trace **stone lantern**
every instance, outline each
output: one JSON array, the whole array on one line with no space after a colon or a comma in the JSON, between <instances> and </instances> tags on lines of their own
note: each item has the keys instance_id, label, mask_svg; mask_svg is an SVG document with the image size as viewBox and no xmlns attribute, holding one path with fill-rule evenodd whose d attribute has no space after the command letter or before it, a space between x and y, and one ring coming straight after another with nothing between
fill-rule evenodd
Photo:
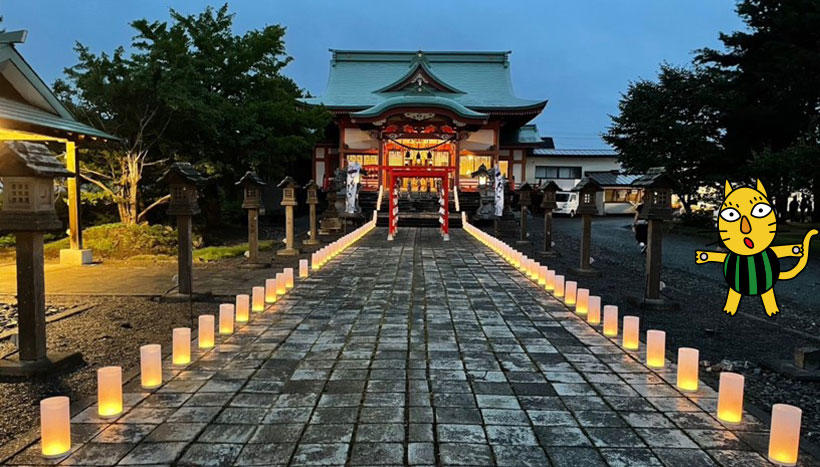
<instances>
[{"instance_id":1,"label":"stone lantern","mask_svg":"<svg viewBox=\"0 0 820 467\"><path fill-rule=\"evenodd\" d=\"M594 180L588 177L585 177L571 190L579 193L579 203L576 213L581 215L583 224L583 231L581 240L580 265L578 269L572 271L580 275L597 275L597 271L590 267L591 217L598 213L596 197L598 193L604 189Z\"/></svg>"},{"instance_id":2,"label":"stone lantern","mask_svg":"<svg viewBox=\"0 0 820 467\"><path fill-rule=\"evenodd\" d=\"M666 308L668 304L660 297L660 279L662 264L662 222L672 218L672 208L671 204L672 190L675 185L673 180L666 175L663 167L650 168L647 173L633 182L632 185L643 189L643 206L638 214L639 218L646 219L648 224L646 259L646 285L642 305L646 308Z\"/></svg>"},{"instance_id":3,"label":"stone lantern","mask_svg":"<svg viewBox=\"0 0 820 467\"><path fill-rule=\"evenodd\" d=\"M243 187L243 201L242 208L248 210L248 262L243 266L251 268L257 268L264 267L264 264L259 261L259 238L258 223L259 215L264 213L264 204L262 198L263 191L266 184L258 176L255 172L247 171L243 177L235 184Z\"/></svg>"},{"instance_id":4,"label":"stone lantern","mask_svg":"<svg viewBox=\"0 0 820 467\"><path fill-rule=\"evenodd\" d=\"M307 196L306 202L309 206L309 224L310 232L309 237L302 242L304 246L312 247L319 244L317 228L317 221L316 210L319 202L318 197L318 186L314 180L310 180L303 188L306 190Z\"/></svg>"},{"instance_id":5,"label":"stone lantern","mask_svg":"<svg viewBox=\"0 0 820 467\"><path fill-rule=\"evenodd\" d=\"M556 198L556 194L560 188L554 181L550 181L542 187L543 198L542 199L541 208L544 209L544 243L541 255L550 256L554 255L554 250L552 250L552 234L551 230L552 226L553 210L557 207Z\"/></svg>"},{"instance_id":6,"label":"stone lantern","mask_svg":"<svg viewBox=\"0 0 820 467\"><path fill-rule=\"evenodd\" d=\"M520 237L517 243L522 245L525 244L529 244L527 226L528 208L531 204L532 185L525 183L517 188L517 192L519 196L520 214Z\"/></svg>"},{"instance_id":7,"label":"stone lantern","mask_svg":"<svg viewBox=\"0 0 820 467\"><path fill-rule=\"evenodd\" d=\"M178 240L178 294L190 296L193 292L192 217L201 211L197 202L198 194L198 185L202 184L205 180L189 162L175 162L159 180L169 184L171 197L167 211L168 215L176 216L177 220Z\"/></svg>"},{"instance_id":8,"label":"stone lantern","mask_svg":"<svg viewBox=\"0 0 820 467\"><path fill-rule=\"evenodd\" d=\"M277 187L282 189L282 198L281 205L286 208L285 231L286 231L285 244L285 248L281 249L276 252L277 256L295 256L299 254L299 250L294 245L294 208L297 204L295 191L298 186L292 177L288 176L281 181Z\"/></svg>"},{"instance_id":9,"label":"stone lantern","mask_svg":"<svg viewBox=\"0 0 820 467\"><path fill-rule=\"evenodd\" d=\"M479 207L476 212L475 219L485 220L494 219L494 195L492 183L492 174L483 163L477 170L471 173L471 177L477 179L480 199Z\"/></svg>"},{"instance_id":10,"label":"stone lantern","mask_svg":"<svg viewBox=\"0 0 820 467\"><path fill-rule=\"evenodd\" d=\"M43 236L45 231L62 229L62 223L55 213L53 179L57 177L67 177L71 175L44 144L15 141L0 144L0 180L3 186L3 203L0 212L0 230L14 232L16 239L16 264L18 307L18 342L19 354L0 361L0 376L22 377L51 372L59 367L69 366L81 362L82 358L78 352L47 355L46 348L45 294L44 279Z\"/></svg>"}]
</instances>

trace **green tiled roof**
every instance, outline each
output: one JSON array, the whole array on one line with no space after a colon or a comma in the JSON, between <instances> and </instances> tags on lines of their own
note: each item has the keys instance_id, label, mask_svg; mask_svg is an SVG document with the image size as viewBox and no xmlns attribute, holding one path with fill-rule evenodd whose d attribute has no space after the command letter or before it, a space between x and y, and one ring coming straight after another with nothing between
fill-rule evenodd
<instances>
[{"instance_id":1,"label":"green tiled roof","mask_svg":"<svg viewBox=\"0 0 820 467\"><path fill-rule=\"evenodd\" d=\"M39 109L35 107L11 100L0 97L0 119L27 125L59 130L90 136L99 137L104 139L119 140L117 137L84 124L72 119L61 117Z\"/></svg>"},{"instance_id":2,"label":"green tiled roof","mask_svg":"<svg viewBox=\"0 0 820 467\"><path fill-rule=\"evenodd\" d=\"M474 111L462 105L455 100L439 96L431 95L406 95L394 95L367 109L352 113L351 116L363 118L372 117L376 117L385 111L397 107L433 107L446 109L451 111L464 118L484 119L488 118L489 114Z\"/></svg>"},{"instance_id":3,"label":"green tiled roof","mask_svg":"<svg viewBox=\"0 0 820 467\"><path fill-rule=\"evenodd\" d=\"M446 90L426 89L424 93L452 101L456 104L478 112L488 112L504 110L526 110L539 111L546 104L546 100L534 100L518 98L513 92L508 57L510 52L410 52L352 51L332 50L333 55L327 88L323 96L302 99L308 104L323 105L331 109L362 110L378 105L398 95L411 95L417 90L411 85L403 92L384 92L418 69L424 69Z\"/></svg>"}]
</instances>

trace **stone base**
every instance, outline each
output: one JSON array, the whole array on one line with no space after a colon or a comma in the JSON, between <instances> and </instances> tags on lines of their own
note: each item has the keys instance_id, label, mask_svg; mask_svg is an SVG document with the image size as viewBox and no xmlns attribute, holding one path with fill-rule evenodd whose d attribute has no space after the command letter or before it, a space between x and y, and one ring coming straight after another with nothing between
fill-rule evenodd
<instances>
[{"instance_id":1,"label":"stone base","mask_svg":"<svg viewBox=\"0 0 820 467\"><path fill-rule=\"evenodd\" d=\"M241 264L240 263L239 267L245 269L260 269L269 268L271 265L268 263L254 262L256 263L246 262Z\"/></svg>"},{"instance_id":2,"label":"stone base","mask_svg":"<svg viewBox=\"0 0 820 467\"><path fill-rule=\"evenodd\" d=\"M547 250L539 251L538 254L545 257L557 257L558 255L556 251L551 249L552 250Z\"/></svg>"},{"instance_id":3,"label":"stone base","mask_svg":"<svg viewBox=\"0 0 820 467\"><path fill-rule=\"evenodd\" d=\"M601 272L597 270L590 268L586 269L576 268L570 268L569 271L574 274L578 276L591 277L601 277Z\"/></svg>"},{"instance_id":4,"label":"stone base","mask_svg":"<svg viewBox=\"0 0 820 467\"><path fill-rule=\"evenodd\" d=\"M186 294L180 293L175 291L161 296L159 302L172 303L202 302L210 302L214 301L214 295L210 292Z\"/></svg>"},{"instance_id":5,"label":"stone base","mask_svg":"<svg viewBox=\"0 0 820 467\"><path fill-rule=\"evenodd\" d=\"M340 231L342 227L341 220L337 217L329 217L320 220L319 235L328 235L336 233Z\"/></svg>"},{"instance_id":6,"label":"stone base","mask_svg":"<svg viewBox=\"0 0 820 467\"><path fill-rule=\"evenodd\" d=\"M522 245L522 246L526 245L530 245L532 243L528 240L518 240L514 243L517 245Z\"/></svg>"},{"instance_id":7,"label":"stone base","mask_svg":"<svg viewBox=\"0 0 820 467\"><path fill-rule=\"evenodd\" d=\"M60 265L82 265L91 264L93 261L92 250L88 249L60 249Z\"/></svg>"},{"instance_id":8,"label":"stone base","mask_svg":"<svg viewBox=\"0 0 820 467\"><path fill-rule=\"evenodd\" d=\"M18 354L0 360L0 379L22 379L41 376L50 376L63 371L81 366L85 364L82 355L78 352L69 352L67 353L56 353L48 354L45 359L34 361L21 361Z\"/></svg>"},{"instance_id":9,"label":"stone base","mask_svg":"<svg viewBox=\"0 0 820 467\"><path fill-rule=\"evenodd\" d=\"M299 250L295 248L286 248L278 250L277 249L276 256L295 256L299 255Z\"/></svg>"},{"instance_id":10,"label":"stone base","mask_svg":"<svg viewBox=\"0 0 820 467\"><path fill-rule=\"evenodd\" d=\"M321 243L318 239L310 238L307 239L302 241L302 245L310 247L317 246Z\"/></svg>"},{"instance_id":11,"label":"stone base","mask_svg":"<svg viewBox=\"0 0 820 467\"><path fill-rule=\"evenodd\" d=\"M679 304L661 298L657 299L653 299L642 297L641 298L635 297L628 297L626 301L632 305L648 311L674 311L679 309Z\"/></svg>"},{"instance_id":12,"label":"stone base","mask_svg":"<svg viewBox=\"0 0 820 467\"><path fill-rule=\"evenodd\" d=\"M820 369L810 370L803 369L796 366L793 361L779 360L769 360L765 359L761 361L762 366L795 380L813 382L820 382Z\"/></svg>"}]
</instances>

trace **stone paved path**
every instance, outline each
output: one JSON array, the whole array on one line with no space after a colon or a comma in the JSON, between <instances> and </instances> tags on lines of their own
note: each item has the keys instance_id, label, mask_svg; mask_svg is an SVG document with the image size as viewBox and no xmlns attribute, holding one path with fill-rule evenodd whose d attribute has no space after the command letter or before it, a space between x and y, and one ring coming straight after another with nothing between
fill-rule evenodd
<instances>
[{"instance_id":1,"label":"stone paved path","mask_svg":"<svg viewBox=\"0 0 820 467\"><path fill-rule=\"evenodd\" d=\"M194 362L184 369L174 368L166 358L165 385L151 393L141 391L136 380L126 384L126 413L114 422L97 419L95 405L74 416L74 450L62 465L156 464L215 465L335 464L360 465L399 464L634 466L766 465L766 428L749 416L731 431L710 415L715 409L716 393L703 385L697 393L684 395L673 388L674 372L655 373L593 329L460 230L452 232L452 241L444 244L433 229L404 229L388 244L383 228L376 230L321 271L299 284L287 296L208 353L194 353ZM12 459L13 464L42 463L36 443ZM813 461L803 454L804 466Z\"/></svg>"}]
</instances>

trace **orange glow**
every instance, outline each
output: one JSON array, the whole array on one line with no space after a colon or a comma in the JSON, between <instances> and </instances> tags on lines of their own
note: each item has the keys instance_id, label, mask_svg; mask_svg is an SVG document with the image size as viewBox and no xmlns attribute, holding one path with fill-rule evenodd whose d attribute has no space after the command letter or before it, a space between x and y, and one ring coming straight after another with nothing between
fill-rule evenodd
<instances>
[{"instance_id":1,"label":"orange glow","mask_svg":"<svg viewBox=\"0 0 820 467\"><path fill-rule=\"evenodd\" d=\"M547 291L551 292L554 291L555 285L555 280L556 274L554 270L548 270L547 272L546 279L546 283L545 287Z\"/></svg>"},{"instance_id":2,"label":"orange glow","mask_svg":"<svg viewBox=\"0 0 820 467\"><path fill-rule=\"evenodd\" d=\"M286 289L290 289L294 287L294 269L292 268L285 268L284 271L286 283Z\"/></svg>"},{"instance_id":3,"label":"orange glow","mask_svg":"<svg viewBox=\"0 0 820 467\"><path fill-rule=\"evenodd\" d=\"M280 296L284 295L287 291L286 281L285 273L280 272L276 274L275 278L276 288L276 295Z\"/></svg>"},{"instance_id":4,"label":"orange glow","mask_svg":"<svg viewBox=\"0 0 820 467\"><path fill-rule=\"evenodd\" d=\"M601 300L599 296L589 296L588 308L587 321L590 325L598 325L601 320Z\"/></svg>"},{"instance_id":5,"label":"orange glow","mask_svg":"<svg viewBox=\"0 0 820 467\"><path fill-rule=\"evenodd\" d=\"M265 305L265 297L266 287L260 286L256 286L252 288L252 308L253 312L260 312L264 311Z\"/></svg>"},{"instance_id":6,"label":"orange glow","mask_svg":"<svg viewBox=\"0 0 820 467\"><path fill-rule=\"evenodd\" d=\"M603 311L604 315L603 326L603 332L605 336L612 337L617 336L618 332L618 307L614 305L605 305Z\"/></svg>"},{"instance_id":7,"label":"orange glow","mask_svg":"<svg viewBox=\"0 0 820 467\"><path fill-rule=\"evenodd\" d=\"M200 315L198 318L198 345L200 349L209 349L214 347L215 341L215 319L213 315Z\"/></svg>"},{"instance_id":8,"label":"orange glow","mask_svg":"<svg viewBox=\"0 0 820 467\"><path fill-rule=\"evenodd\" d=\"M275 303L277 298L277 279L272 278L270 279L266 279L265 284L265 302L270 304L271 303Z\"/></svg>"},{"instance_id":9,"label":"orange glow","mask_svg":"<svg viewBox=\"0 0 820 467\"><path fill-rule=\"evenodd\" d=\"M692 348L681 347L678 352L677 385L679 389L690 392L697 391L699 383L698 379L699 365L699 350Z\"/></svg>"},{"instance_id":10,"label":"orange glow","mask_svg":"<svg viewBox=\"0 0 820 467\"><path fill-rule=\"evenodd\" d=\"M774 404L772 410L769 445L768 456L769 460L780 465L792 466L796 465L798 457L801 425L802 410L797 407L785 404Z\"/></svg>"},{"instance_id":11,"label":"orange glow","mask_svg":"<svg viewBox=\"0 0 820 467\"><path fill-rule=\"evenodd\" d=\"M219 335L228 335L233 333L234 329L234 305L229 303L220 304L219 311Z\"/></svg>"},{"instance_id":12,"label":"orange glow","mask_svg":"<svg viewBox=\"0 0 820 467\"><path fill-rule=\"evenodd\" d=\"M240 323L244 323L248 322L249 318L249 305L250 299L249 295L245 294L241 294L236 296L236 322Z\"/></svg>"},{"instance_id":13,"label":"orange glow","mask_svg":"<svg viewBox=\"0 0 820 467\"><path fill-rule=\"evenodd\" d=\"M308 277L309 273L308 268L308 261L307 259L303 259L299 261L299 276L300 278L304 278Z\"/></svg>"},{"instance_id":14,"label":"orange glow","mask_svg":"<svg viewBox=\"0 0 820 467\"><path fill-rule=\"evenodd\" d=\"M564 291L565 279L563 275L555 275L553 295L560 300L564 295Z\"/></svg>"},{"instance_id":15,"label":"orange glow","mask_svg":"<svg viewBox=\"0 0 820 467\"><path fill-rule=\"evenodd\" d=\"M721 372L719 382L719 390L717 410L717 418L725 422L732 423L740 423L742 418L744 391L744 377L740 374L728 372Z\"/></svg>"},{"instance_id":16,"label":"orange glow","mask_svg":"<svg viewBox=\"0 0 820 467\"><path fill-rule=\"evenodd\" d=\"M44 457L52 458L59 457L67 453L71 448L70 415L70 402L68 397L62 396L57 396L44 399L40 401L41 433L41 452Z\"/></svg>"},{"instance_id":17,"label":"orange glow","mask_svg":"<svg viewBox=\"0 0 820 467\"><path fill-rule=\"evenodd\" d=\"M577 281L566 281L565 285L564 296L564 303L569 307L574 307L576 302L577 286Z\"/></svg>"},{"instance_id":18,"label":"orange glow","mask_svg":"<svg viewBox=\"0 0 820 467\"><path fill-rule=\"evenodd\" d=\"M548 269L546 266L540 266L538 270L538 284L543 287L547 286L546 285L546 277Z\"/></svg>"},{"instance_id":19,"label":"orange glow","mask_svg":"<svg viewBox=\"0 0 820 467\"><path fill-rule=\"evenodd\" d=\"M140 362L141 374L141 384L143 388L148 389L159 387L162 383L161 347L159 344L148 344L140 347L141 363Z\"/></svg>"},{"instance_id":20,"label":"orange glow","mask_svg":"<svg viewBox=\"0 0 820 467\"><path fill-rule=\"evenodd\" d=\"M625 349L634 350L639 349L639 317L635 316L624 316L623 321L623 336L622 345Z\"/></svg>"},{"instance_id":21,"label":"orange glow","mask_svg":"<svg viewBox=\"0 0 820 467\"><path fill-rule=\"evenodd\" d=\"M175 365L186 365L190 363L191 359L190 343L191 339L191 332L190 328L174 328L172 332L172 363Z\"/></svg>"},{"instance_id":22,"label":"orange glow","mask_svg":"<svg viewBox=\"0 0 820 467\"><path fill-rule=\"evenodd\" d=\"M104 418L117 416L122 413L123 408L122 389L122 372L120 367L116 366L108 366L97 369L98 399L98 412L99 416Z\"/></svg>"},{"instance_id":23,"label":"orange glow","mask_svg":"<svg viewBox=\"0 0 820 467\"><path fill-rule=\"evenodd\" d=\"M649 330L647 333L647 366L654 368L663 368L665 365L665 332L658 330Z\"/></svg>"},{"instance_id":24,"label":"orange glow","mask_svg":"<svg viewBox=\"0 0 820 467\"><path fill-rule=\"evenodd\" d=\"M576 296L576 304L575 309L576 313L580 315L584 315L588 313L589 301L589 290L584 288L578 288Z\"/></svg>"}]
</instances>

